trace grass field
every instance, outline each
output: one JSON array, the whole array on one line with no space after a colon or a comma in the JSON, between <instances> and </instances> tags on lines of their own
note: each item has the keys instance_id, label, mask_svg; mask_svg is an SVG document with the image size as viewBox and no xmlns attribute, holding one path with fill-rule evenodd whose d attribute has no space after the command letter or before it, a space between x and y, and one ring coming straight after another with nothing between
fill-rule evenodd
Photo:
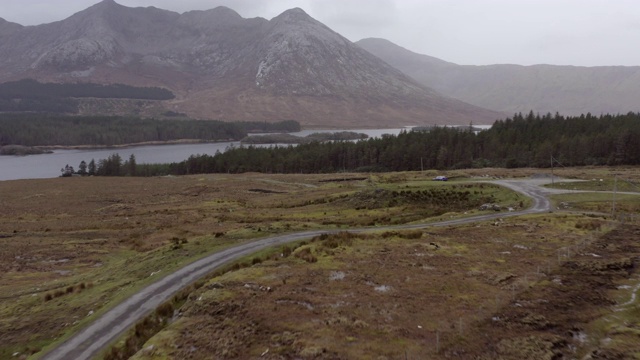
<instances>
[{"instance_id":1,"label":"grass field","mask_svg":"<svg viewBox=\"0 0 640 360\"><path fill-rule=\"evenodd\" d=\"M440 220L477 214L479 204L490 202L517 209L528 206L528 199L493 185L471 183L470 179L489 179L540 174L536 169L503 170L482 169L446 173L453 180L445 183L431 181L436 172L377 174L282 175L256 174L150 178L80 178L0 182L0 271L0 358L28 355L59 342L125 297L181 265L233 244L272 234L322 228L334 229ZM222 275L191 295L181 310L182 317L152 339L138 358L202 358L207 350L224 357L259 357L268 347L270 356L366 358L377 354L394 359L405 351L410 358L438 354L461 345L477 324L511 302L510 298L548 276L562 263L561 250L606 235L614 225L599 217L558 213L424 232L366 234L348 239L319 239L301 246L286 257L267 253L257 256L255 265ZM587 179L595 172L600 175L613 169L567 169L563 176ZM600 200L569 200L583 211L600 212ZM203 329L220 336L206 346L195 329ZM621 199L620 205L635 209L635 201ZM211 325L206 320L227 318ZM379 344L389 348L384 356Z\"/></svg>"}]
</instances>

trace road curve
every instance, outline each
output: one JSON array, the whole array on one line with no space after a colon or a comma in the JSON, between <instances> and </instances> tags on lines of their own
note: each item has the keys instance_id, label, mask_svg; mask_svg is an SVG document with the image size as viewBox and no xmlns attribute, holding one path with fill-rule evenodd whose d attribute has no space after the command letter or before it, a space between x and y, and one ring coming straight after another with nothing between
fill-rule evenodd
<instances>
[{"instance_id":1,"label":"road curve","mask_svg":"<svg viewBox=\"0 0 640 360\"><path fill-rule=\"evenodd\" d=\"M270 237L239 245L211 255L189 264L143 289L105 313L91 324L42 357L45 360L64 360L69 359L84 360L93 358L121 334L180 290L206 274L227 263L269 247L280 245L324 234L340 232L346 230L316 230ZM525 180L501 180L492 182L533 198L533 206L526 210L506 213L494 213L433 223L352 229L351 232L360 232L377 230L417 229L435 226L449 226L547 211L551 209L551 204L545 195L555 191L539 186L548 181L529 179Z\"/></svg>"}]
</instances>

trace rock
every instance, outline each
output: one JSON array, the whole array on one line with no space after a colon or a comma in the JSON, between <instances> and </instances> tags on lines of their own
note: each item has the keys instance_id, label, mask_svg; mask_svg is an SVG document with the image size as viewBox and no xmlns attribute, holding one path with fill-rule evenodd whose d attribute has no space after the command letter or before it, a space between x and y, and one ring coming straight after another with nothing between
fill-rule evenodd
<instances>
[{"instance_id":1,"label":"rock","mask_svg":"<svg viewBox=\"0 0 640 360\"><path fill-rule=\"evenodd\" d=\"M152 355L154 354L156 349L155 345L152 344L143 349L143 354L148 355Z\"/></svg>"},{"instance_id":2,"label":"rock","mask_svg":"<svg viewBox=\"0 0 640 360\"><path fill-rule=\"evenodd\" d=\"M501 207L499 206L500 205L487 203L482 205L479 208L479 210L483 211L490 210L497 211L501 211Z\"/></svg>"},{"instance_id":3,"label":"rock","mask_svg":"<svg viewBox=\"0 0 640 360\"><path fill-rule=\"evenodd\" d=\"M343 280L345 277L346 276L344 272L340 271L332 271L330 274L329 279L333 281L339 280Z\"/></svg>"},{"instance_id":4,"label":"rock","mask_svg":"<svg viewBox=\"0 0 640 360\"><path fill-rule=\"evenodd\" d=\"M207 289L211 290L214 289L220 289L224 288L224 285L218 282L216 282L207 285Z\"/></svg>"}]
</instances>

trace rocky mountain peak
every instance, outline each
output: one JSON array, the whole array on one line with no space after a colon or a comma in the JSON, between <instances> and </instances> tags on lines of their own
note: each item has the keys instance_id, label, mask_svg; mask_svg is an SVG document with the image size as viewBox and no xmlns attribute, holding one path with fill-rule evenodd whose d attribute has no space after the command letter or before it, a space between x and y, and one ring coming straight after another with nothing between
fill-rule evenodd
<instances>
[{"instance_id":1,"label":"rocky mountain peak","mask_svg":"<svg viewBox=\"0 0 640 360\"><path fill-rule=\"evenodd\" d=\"M422 86L354 44L298 8L288 10L270 20L261 18L245 19L229 8L219 7L205 11L193 11L182 14L150 7L132 8L120 5L112 0L105 0L60 22L30 27L16 31L14 36L1 36L0 47L0 81L29 77L41 80L78 81L109 83L122 83L139 86L165 86L179 96L167 106L195 117L231 120L269 120L296 119L305 125L360 126L437 123L484 123L495 120L497 114L445 98Z\"/></svg>"},{"instance_id":2,"label":"rocky mountain peak","mask_svg":"<svg viewBox=\"0 0 640 360\"><path fill-rule=\"evenodd\" d=\"M180 23L188 24L200 28L219 28L227 26L234 26L242 24L245 20L238 13L231 9L223 6L220 6L213 9L201 11L200 10L183 13L180 19Z\"/></svg>"},{"instance_id":3,"label":"rocky mountain peak","mask_svg":"<svg viewBox=\"0 0 640 360\"><path fill-rule=\"evenodd\" d=\"M322 25L324 28L324 25L313 18L300 8L294 8L285 11L279 15L270 20L270 23L275 26L291 26L298 27Z\"/></svg>"},{"instance_id":4,"label":"rocky mountain peak","mask_svg":"<svg viewBox=\"0 0 640 360\"><path fill-rule=\"evenodd\" d=\"M113 0L102 0L102 1L98 3L95 5L94 6L102 7L106 7L121 6Z\"/></svg>"},{"instance_id":5,"label":"rocky mountain peak","mask_svg":"<svg viewBox=\"0 0 640 360\"><path fill-rule=\"evenodd\" d=\"M126 7L117 3L113 0L104 0L84 10L79 12L72 16L78 16L97 15L99 16L114 12L121 11L126 8Z\"/></svg>"},{"instance_id":6,"label":"rocky mountain peak","mask_svg":"<svg viewBox=\"0 0 640 360\"><path fill-rule=\"evenodd\" d=\"M286 19L298 20L313 19L304 10L298 7L290 9L289 9L285 11L275 18Z\"/></svg>"}]
</instances>

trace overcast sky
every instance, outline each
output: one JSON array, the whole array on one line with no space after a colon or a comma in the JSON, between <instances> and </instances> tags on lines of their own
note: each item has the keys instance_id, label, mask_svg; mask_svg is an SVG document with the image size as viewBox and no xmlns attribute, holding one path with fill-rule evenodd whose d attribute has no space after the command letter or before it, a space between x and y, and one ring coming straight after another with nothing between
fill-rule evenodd
<instances>
[{"instance_id":1,"label":"overcast sky","mask_svg":"<svg viewBox=\"0 0 640 360\"><path fill-rule=\"evenodd\" d=\"M270 19L288 8L300 7L313 17L354 42L367 37L385 38L412 51L437 57L454 63L478 65L511 63L524 65L541 64L595 66L604 65L640 65L640 0L296 0L115 0L120 4L131 7L152 6L179 12L210 9L222 5L232 8L245 17L262 17ZM25 25L34 25L63 19L100 1L98 0L0 0L0 18Z\"/></svg>"}]
</instances>

